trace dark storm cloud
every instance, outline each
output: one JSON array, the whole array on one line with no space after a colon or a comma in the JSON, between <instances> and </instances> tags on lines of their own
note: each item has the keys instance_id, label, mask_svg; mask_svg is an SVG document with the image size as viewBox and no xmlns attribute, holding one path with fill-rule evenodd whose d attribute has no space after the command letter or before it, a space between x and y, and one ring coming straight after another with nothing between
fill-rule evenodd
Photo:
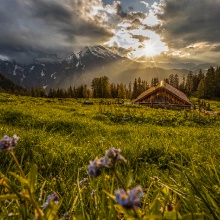
<instances>
[{"instance_id":1,"label":"dark storm cloud","mask_svg":"<svg viewBox=\"0 0 220 220\"><path fill-rule=\"evenodd\" d=\"M33 5L32 9L34 8L33 16L37 18L45 20L48 22L52 22L56 23L58 22L63 24L68 23L70 22L72 17L71 12L72 11L69 11L64 7L60 4L56 2L45 1L41 0L36 0L38 1L33 1Z\"/></svg>"},{"instance_id":2,"label":"dark storm cloud","mask_svg":"<svg viewBox=\"0 0 220 220\"><path fill-rule=\"evenodd\" d=\"M175 48L180 49L192 44L200 42L219 43L220 41L220 31L219 24L220 14L219 16L220 0L183 0L179 1L175 0L164 0L165 4L162 6L163 10L163 14L158 14L158 18L162 21L162 27L160 30L165 42L169 45L170 48Z\"/></svg>"},{"instance_id":3,"label":"dark storm cloud","mask_svg":"<svg viewBox=\"0 0 220 220\"><path fill-rule=\"evenodd\" d=\"M150 39L149 37L146 37L142 35L137 35L131 34L132 36L132 38L137 39L138 39L139 42L143 42Z\"/></svg>"},{"instance_id":4,"label":"dark storm cloud","mask_svg":"<svg viewBox=\"0 0 220 220\"><path fill-rule=\"evenodd\" d=\"M83 44L100 44L108 40L112 35L108 30L104 28L97 22L87 19L82 16L80 11L85 6L82 2L65 0L61 1L55 0L9 0L1 2L0 13L0 55L7 56L20 62L30 62L33 58L41 56L48 53L52 54L56 53L61 56L78 47L78 39L81 39L80 43L83 47Z\"/></svg>"},{"instance_id":5,"label":"dark storm cloud","mask_svg":"<svg viewBox=\"0 0 220 220\"><path fill-rule=\"evenodd\" d=\"M116 14L120 17L124 19L131 20L138 19L142 18L141 19L147 18L146 17L145 13L139 12L126 12L124 11L120 2L117 2L116 9L117 9L117 13Z\"/></svg>"}]
</instances>

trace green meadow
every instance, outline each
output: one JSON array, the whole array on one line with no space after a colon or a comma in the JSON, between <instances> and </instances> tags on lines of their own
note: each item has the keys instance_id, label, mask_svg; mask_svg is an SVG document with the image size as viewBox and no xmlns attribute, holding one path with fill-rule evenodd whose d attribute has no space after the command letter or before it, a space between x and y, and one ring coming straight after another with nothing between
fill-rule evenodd
<instances>
[{"instance_id":1,"label":"green meadow","mask_svg":"<svg viewBox=\"0 0 220 220\"><path fill-rule=\"evenodd\" d=\"M33 194L40 208L49 194L56 192L59 196L59 208L53 216L48 219L140 219L220 219L220 117L215 114L208 116L197 111L154 109L129 103L108 105L107 102L112 100L91 99L94 105L83 105L84 99L58 99L38 98L17 96L0 93L0 136L17 134L20 138L14 152L26 176L35 163L38 168L38 178L36 188ZM10 181L10 187L5 187L0 181L0 219L34 219L34 207L30 204L28 198L25 206L21 200L4 196L14 192L13 185L16 190L22 192L24 183L10 172L19 175L19 171L11 156L6 152L0 151L0 180ZM145 194L141 198L141 207L137 209L138 215L129 210L123 208L115 202L114 195L115 189L123 188L111 169L102 169L100 177L94 178L88 175L88 163L98 157L103 157L106 150L113 147L122 150L122 154L127 161L126 163L120 161L117 165L118 174L129 189L141 185ZM214 101L209 101L211 109L220 111L220 102ZM88 184L78 184L83 178L88 178Z\"/></svg>"}]
</instances>

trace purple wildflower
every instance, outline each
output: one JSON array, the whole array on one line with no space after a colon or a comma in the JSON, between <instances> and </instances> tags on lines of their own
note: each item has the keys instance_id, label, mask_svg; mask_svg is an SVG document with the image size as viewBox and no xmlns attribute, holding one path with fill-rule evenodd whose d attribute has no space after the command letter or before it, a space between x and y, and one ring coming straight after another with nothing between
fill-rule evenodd
<instances>
[{"instance_id":1,"label":"purple wildflower","mask_svg":"<svg viewBox=\"0 0 220 220\"><path fill-rule=\"evenodd\" d=\"M122 189L118 190L115 192L116 198L116 202L125 208L129 209L133 208L137 208L140 207L140 197L144 196L143 195L143 191L141 186L139 186L135 188L127 191L126 193L126 191Z\"/></svg>"},{"instance_id":2,"label":"purple wildflower","mask_svg":"<svg viewBox=\"0 0 220 220\"><path fill-rule=\"evenodd\" d=\"M126 162L126 160L121 154L122 151L120 149L110 148L110 149L106 151L106 157L109 157L110 158L112 163L114 164L118 161L121 160L125 162Z\"/></svg>"},{"instance_id":3,"label":"purple wildflower","mask_svg":"<svg viewBox=\"0 0 220 220\"><path fill-rule=\"evenodd\" d=\"M5 135L1 141L0 139L0 150L12 150L16 147L17 143L17 142L19 139L19 137L15 134L11 137L9 137Z\"/></svg>"},{"instance_id":4,"label":"purple wildflower","mask_svg":"<svg viewBox=\"0 0 220 220\"><path fill-rule=\"evenodd\" d=\"M57 206L59 203L58 199L59 201L59 197L56 192L52 192L54 193L48 196L47 197L46 201L43 206L43 210L46 209L50 202L54 202Z\"/></svg>"},{"instance_id":5,"label":"purple wildflower","mask_svg":"<svg viewBox=\"0 0 220 220\"><path fill-rule=\"evenodd\" d=\"M109 167L109 159L106 157L104 157L99 159L97 158L96 157L94 161L90 161L90 164L88 166L88 171L89 175L94 176L92 177L96 177L100 175L101 173L100 169L104 167Z\"/></svg>"}]
</instances>

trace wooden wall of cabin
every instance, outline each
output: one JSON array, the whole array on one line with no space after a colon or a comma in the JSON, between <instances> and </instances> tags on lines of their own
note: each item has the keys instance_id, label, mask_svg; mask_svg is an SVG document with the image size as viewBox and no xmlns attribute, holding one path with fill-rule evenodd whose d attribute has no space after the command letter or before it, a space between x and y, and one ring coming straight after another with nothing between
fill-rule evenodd
<instances>
[{"instance_id":1,"label":"wooden wall of cabin","mask_svg":"<svg viewBox=\"0 0 220 220\"><path fill-rule=\"evenodd\" d=\"M151 95L147 97L140 102L145 103L147 102L151 103L163 103L172 104L185 105L185 103L170 93L164 90L159 90L154 93L150 94Z\"/></svg>"}]
</instances>

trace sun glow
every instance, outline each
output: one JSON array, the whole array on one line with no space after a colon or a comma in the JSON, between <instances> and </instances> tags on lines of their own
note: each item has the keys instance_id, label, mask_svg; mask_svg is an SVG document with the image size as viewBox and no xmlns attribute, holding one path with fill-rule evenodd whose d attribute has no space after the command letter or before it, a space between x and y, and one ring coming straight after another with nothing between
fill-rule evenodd
<instances>
[{"instance_id":1,"label":"sun glow","mask_svg":"<svg viewBox=\"0 0 220 220\"><path fill-rule=\"evenodd\" d=\"M148 57L151 57L157 55L158 53L155 47L155 45L148 41L148 42L145 43L144 50L144 55Z\"/></svg>"}]
</instances>

